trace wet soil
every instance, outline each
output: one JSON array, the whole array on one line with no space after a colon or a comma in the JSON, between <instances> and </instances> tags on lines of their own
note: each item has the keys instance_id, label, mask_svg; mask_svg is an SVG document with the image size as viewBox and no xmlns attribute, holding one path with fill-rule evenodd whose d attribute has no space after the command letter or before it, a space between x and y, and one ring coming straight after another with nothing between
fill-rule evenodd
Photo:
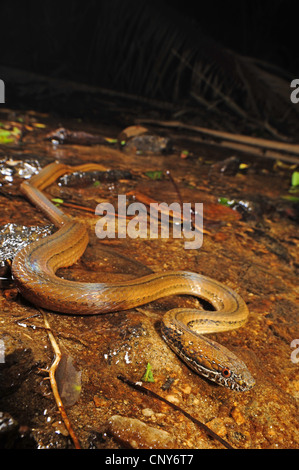
<instances>
[{"instance_id":1,"label":"wet soil","mask_svg":"<svg viewBox=\"0 0 299 470\"><path fill-rule=\"evenodd\" d=\"M95 282L135 278L152 271L175 270L179 269L198 272L231 286L245 299L250 311L249 322L241 329L210 336L237 354L247 365L256 381L255 387L248 392L238 393L205 381L186 367L166 345L160 335L160 321L163 313L173 306L194 304L192 299L180 298L165 299L131 310L96 316L62 315L46 311L46 316L62 353L73 358L74 365L81 373L81 392L76 402L66 407L69 418L83 448L113 449L126 447L141 448L177 448L181 449L222 448L221 444L210 437L178 411L171 409L168 405L134 390L117 378L121 374L133 381L141 381L149 362L155 381L142 384L179 406L205 424L236 448L297 448L299 444L298 425L298 401L299 387L297 341L299 337L297 292L298 280L298 206L288 199L293 166L251 156L188 141L188 136L171 135L174 143L172 153L137 154L132 148L126 152L115 143L97 145L55 144L44 139L45 135L60 126L92 132L114 139L123 129L119 126L56 120L47 115L27 114L29 128L21 142L0 146L0 158L18 160L37 159L41 167L55 160L72 165L87 162L98 162L110 169L130 170L132 178L71 187L52 185L46 193L51 197L58 197L71 204L95 210L96 205L103 201L110 202L117 208L117 195L136 191L159 202L199 202L204 204L204 230L203 245L197 250L185 250L184 238L142 239L120 238L100 240L95 236L95 226L100 217L76 207L62 206L64 211L89 227L90 243L83 257L71 268L61 269L58 274L68 279ZM0 336L4 356L0 368L0 417L4 430L0 437L2 447L72 448L73 444L63 424L45 370L53 361L54 353L40 312L14 291L13 285L0 291ZM0 190L0 224L47 225L49 221L23 198L18 188L19 180L2 180ZM240 158L237 166L229 167L221 162L232 156Z\"/></svg>"}]
</instances>

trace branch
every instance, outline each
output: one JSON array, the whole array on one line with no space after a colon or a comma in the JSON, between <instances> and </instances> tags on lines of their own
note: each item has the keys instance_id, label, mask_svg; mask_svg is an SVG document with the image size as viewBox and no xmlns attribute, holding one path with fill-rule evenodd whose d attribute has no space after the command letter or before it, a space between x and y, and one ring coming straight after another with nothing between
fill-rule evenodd
<instances>
[{"instance_id":1,"label":"branch","mask_svg":"<svg viewBox=\"0 0 299 470\"><path fill-rule=\"evenodd\" d=\"M55 358L49 370L49 375L51 386L56 403L58 408L67 430L73 441L74 445L76 449L81 449L81 446L77 437L74 431L67 415L62 401L59 394L58 389L57 383L55 378L55 374L58 366L60 362L62 354L52 332L49 324L45 314L42 310L40 310L43 315L44 319L45 326L47 330L50 341L55 354Z\"/></svg>"}]
</instances>

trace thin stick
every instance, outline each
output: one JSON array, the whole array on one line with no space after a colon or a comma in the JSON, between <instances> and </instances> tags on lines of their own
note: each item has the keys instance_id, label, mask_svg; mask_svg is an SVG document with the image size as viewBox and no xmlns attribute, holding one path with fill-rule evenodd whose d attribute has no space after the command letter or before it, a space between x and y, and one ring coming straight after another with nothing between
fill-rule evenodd
<instances>
[{"instance_id":1,"label":"thin stick","mask_svg":"<svg viewBox=\"0 0 299 470\"><path fill-rule=\"evenodd\" d=\"M125 194L128 196L133 196L139 201L146 205L151 207L151 209L159 213L167 215L169 214L169 212L168 208L164 208L163 205L159 207L160 208L156 210L154 206L150 206L152 205L150 204L160 204L157 201L142 193L138 191L133 190ZM179 213L176 211L172 211L173 213L173 218L176 218L181 220L182 222L185 221L189 222L189 219L186 219L183 214ZM199 231L199 232L207 234L211 234L208 230L201 228L203 227L198 226L192 221L195 230Z\"/></svg>"},{"instance_id":2,"label":"thin stick","mask_svg":"<svg viewBox=\"0 0 299 470\"><path fill-rule=\"evenodd\" d=\"M165 127L186 129L201 134L208 135L212 137L220 139L222 145L234 147L232 146L239 144L242 151L242 144L243 146L243 151L252 152L256 147L260 148L263 152L261 156L273 158L279 158L293 162L298 163L299 148L298 144L287 143L238 134L229 133L206 128L194 125L190 125L179 121L164 121L148 119L138 119L137 123L152 124Z\"/></svg>"},{"instance_id":3,"label":"thin stick","mask_svg":"<svg viewBox=\"0 0 299 470\"><path fill-rule=\"evenodd\" d=\"M117 378L140 392L153 397L165 403L177 411L181 412L182 414L205 431L208 435L217 440L225 447L229 449L234 449L234 447L230 445L227 441L223 439L203 423L178 406L162 397L151 390L146 388L141 385L126 378L122 375L118 375Z\"/></svg>"},{"instance_id":4,"label":"thin stick","mask_svg":"<svg viewBox=\"0 0 299 470\"><path fill-rule=\"evenodd\" d=\"M59 205L76 209L77 210L81 210L83 211L92 213L96 218L97 216L96 212L95 214L95 209L94 209L87 207L78 205L74 203L64 202L60 202ZM119 218L131 219L134 216L131 216L119 214L116 212L111 212L111 214L108 210L106 216L115 216Z\"/></svg>"},{"instance_id":5,"label":"thin stick","mask_svg":"<svg viewBox=\"0 0 299 470\"><path fill-rule=\"evenodd\" d=\"M180 200L181 207L183 207L183 201L181 193L179 188L176 182L172 176L170 170L167 170L166 173L168 176L173 185L178 196ZM191 209L191 224L193 229L197 228L195 224L195 213L192 207Z\"/></svg>"},{"instance_id":6,"label":"thin stick","mask_svg":"<svg viewBox=\"0 0 299 470\"><path fill-rule=\"evenodd\" d=\"M81 449L81 446L77 437L74 431L67 415L62 401L59 394L58 389L57 383L55 377L55 373L60 362L62 356L61 352L52 332L49 324L45 314L42 310L40 310L43 315L45 326L47 330L50 341L55 354L55 358L49 370L49 375L51 386L56 403L62 418L76 449Z\"/></svg>"}]
</instances>

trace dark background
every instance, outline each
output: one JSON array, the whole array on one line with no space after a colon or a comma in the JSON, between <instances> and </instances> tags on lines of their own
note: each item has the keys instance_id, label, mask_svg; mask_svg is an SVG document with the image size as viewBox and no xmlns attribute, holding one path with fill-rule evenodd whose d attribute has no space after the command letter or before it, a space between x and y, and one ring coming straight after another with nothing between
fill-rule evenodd
<instances>
[{"instance_id":1,"label":"dark background","mask_svg":"<svg viewBox=\"0 0 299 470\"><path fill-rule=\"evenodd\" d=\"M224 1L214 0L194 2L188 0L176 2L168 0L167 4L175 6L181 13L191 17L195 17L202 29L224 45L242 54L264 59L285 68L293 73L298 74L299 59L298 52L298 18L296 12L298 5L294 0L230 0Z\"/></svg>"},{"instance_id":2,"label":"dark background","mask_svg":"<svg viewBox=\"0 0 299 470\"><path fill-rule=\"evenodd\" d=\"M124 34L136 41L136 27L130 25L130 14L134 15L140 4L144 5L143 14L156 23L158 32L164 20L173 22L174 28L180 27L187 36L190 24L214 38L221 44L242 54L251 56L271 62L288 71L295 77L299 75L299 61L297 51L297 41L298 21L296 13L296 2L288 0L229 0L225 1L211 0L175 0L148 1L122 0L89 0L84 2L76 0L56 1L34 1L30 0L25 2L2 0L0 4L0 65L7 65L59 77L72 77L75 73L77 79L101 85L101 79L91 65L101 59L100 44L96 43L100 32L104 32L108 44L109 37L118 38L120 45ZM146 54L151 40L150 36L148 45L140 44ZM107 5L109 5L109 17L106 22L107 12ZM116 60L112 53L108 61ZM123 53L123 60L125 63L127 53ZM106 72L102 70L100 75L104 76ZM106 58L105 69L108 64ZM185 23L180 25L182 19Z\"/></svg>"},{"instance_id":3,"label":"dark background","mask_svg":"<svg viewBox=\"0 0 299 470\"><path fill-rule=\"evenodd\" d=\"M33 108L67 115L92 116L110 113L118 114L116 99L131 99L164 109L176 108L183 111L185 118L196 118L199 125L208 125L251 133L253 127L267 134L286 135L296 139L299 131L299 105L290 101L290 82L299 76L299 58L297 52L297 17L296 2L291 0L205 0L85 0L50 0L36 1L0 0L0 77L5 83L5 99L8 107ZM88 85L88 92L79 87L78 83ZM95 93L103 94L99 101L95 101ZM71 87L63 81L73 81ZM28 76L29 71L39 76ZM132 100L128 107L134 108Z\"/></svg>"}]
</instances>

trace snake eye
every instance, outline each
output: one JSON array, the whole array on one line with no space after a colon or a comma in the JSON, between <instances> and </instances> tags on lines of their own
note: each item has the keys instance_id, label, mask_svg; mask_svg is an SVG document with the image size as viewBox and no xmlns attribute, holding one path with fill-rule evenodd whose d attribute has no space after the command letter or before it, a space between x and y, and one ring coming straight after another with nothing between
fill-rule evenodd
<instances>
[{"instance_id":1,"label":"snake eye","mask_svg":"<svg viewBox=\"0 0 299 470\"><path fill-rule=\"evenodd\" d=\"M225 378L229 378L231 376L231 372L229 368L223 368L221 372L223 377Z\"/></svg>"}]
</instances>

